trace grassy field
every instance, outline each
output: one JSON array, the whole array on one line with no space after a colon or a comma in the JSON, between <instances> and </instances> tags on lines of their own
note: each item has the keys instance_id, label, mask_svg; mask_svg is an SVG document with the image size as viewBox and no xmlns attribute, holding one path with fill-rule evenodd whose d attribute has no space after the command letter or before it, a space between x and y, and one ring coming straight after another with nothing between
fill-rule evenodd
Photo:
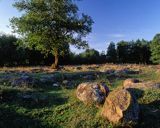
<instances>
[{"instance_id":1,"label":"grassy field","mask_svg":"<svg viewBox=\"0 0 160 128\"><path fill-rule=\"evenodd\" d=\"M25 87L14 87L7 83L1 83L0 88L1 99L0 100L0 128L64 128L101 128L124 127L151 128L160 128L160 89L151 89L144 91L139 95L138 91L138 101L140 105L141 112L140 113L140 118L137 124L131 125L133 124L128 124L125 126L122 124L113 125L104 119L100 116L101 108L98 109L94 106L87 106L81 102L77 99L75 94L76 86L80 83L86 81L82 79L75 79L73 88L67 88L63 86L56 87L50 86L44 86L38 85L30 87L29 86ZM111 91L112 90L118 87L122 86L123 81L127 78L137 78L140 80L147 81L160 82L160 72L156 68L152 67L146 67L144 66L139 74L133 74L125 76L124 78L112 77L109 75L102 75L93 81L102 81L106 82ZM33 96L27 100L23 100L25 99L21 97L25 94L27 96ZM3 70L5 69L1 69L0 75L4 75ZM41 75L41 73L37 73L37 75ZM10 69L5 68L6 71Z\"/></svg>"}]
</instances>

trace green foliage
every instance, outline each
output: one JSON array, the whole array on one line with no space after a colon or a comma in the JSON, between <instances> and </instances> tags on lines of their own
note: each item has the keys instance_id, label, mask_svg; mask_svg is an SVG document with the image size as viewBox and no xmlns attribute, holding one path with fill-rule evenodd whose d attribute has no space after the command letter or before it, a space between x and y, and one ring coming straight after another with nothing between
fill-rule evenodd
<instances>
[{"instance_id":1,"label":"green foliage","mask_svg":"<svg viewBox=\"0 0 160 128\"><path fill-rule=\"evenodd\" d=\"M47 0L39 0L41 1L33 0L30 1L26 0L17 0L14 5L15 9L16 8L24 14L20 17L13 17L11 20L11 25L12 27L15 31L16 32L22 36L21 41L24 45L25 46L37 49L44 53L48 54L50 53L56 56L55 60L65 49L64 45L65 46L70 44L74 45L79 48L83 47L83 48L87 46L87 42L83 39L90 31L91 33L91 27L93 22L90 16L84 14L80 15L78 15L78 9L77 5L72 1L74 0L53 0L55 1Z\"/></svg>"},{"instance_id":2,"label":"green foliage","mask_svg":"<svg viewBox=\"0 0 160 128\"><path fill-rule=\"evenodd\" d=\"M146 64L151 63L149 59L150 59L150 42L146 41L142 39L143 40L131 41L130 42L124 41L118 42L117 47L115 49L115 45L112 41L108 48L107 55L104 52L100 53L97 50L93 49L88 49L83 52L79 54L72 53L69 48L68 44L64 45L59 52L60 56L59 57L59 64L65 65L66 64L99 64L108 62L125 63L142 63ZM47 56L39 51L37 51L35 47L31 49L27 47L20 47L22 46L20 41L16 42L19 39L15 37L15 36L2 34L1 36L0 34L0 66L14 66L21 65L19 66L26 65L49 65L54 61L53 56L54 55L50 54Z\"/></svg>"},{"instance_id":3,"label":"green foliage","mask_svg":"<svg viewBox=\"0 0 160 128\"><path fill-rule=\"evenodd\" d=\"M25 47L21 47L19 40L17 43L18 38L12 35L2 34L0 36L0 66L14 66L21 65L19 66L26 65L47 65L51 64L54 59L53 60L53 55L49 54L49 56L48 57L41 53L41 52L34 49L35 48L31 49ZM61 56L59 56L60 58L60 62L61 64L63 60L63 63L68 62L67 60L69 55L69 45L65 45L63 51L60 51Z\"/></svg>"},{"instance_id":4,"label":"green foliage","mask_svg":"<svg viewBox=\"0 0 160 128\"><path fill-rule=\"evenodd\" d=\"M114 42L111 42L108 47L107 52L107 61L112 62L113 62L113 63L117 61L117 54Z\"/></svg>"},{"instance_id":5,"label":"green foliage","mask_svg":"<svg viewBox=\"0 0 160 128\"><path fill-rule=\"evenodd\" d=\"M139 40L135 41L131 47L131 53L133 54L131 58L133 62L134 61L138 61L137 62L139 61L139 63L149 63L150 61L149 62L151 52L150 54L150 49L149 44L151 43L143 39L141 40L137 39Z\"/></svg>"},{"instance_id":6,"label":"green foliage","mask_svg":"<svg viewBox=\"0 0 160 128\"><path fill-rule=\"evenodd\" d=\"M25 53L23 48L19 48L17 44L16 45L17 38L15 36L11 35L2 34L1 36L0 34L0 65L3 66L3 65L7 66L16 65L18 63L23 63L23 62L25 59Z\"/></svg>"},{"instance_id":7,"label":"green foliage","mask_svg":"<svg viewBox=\"0 0 160 128\"><path fill-rule=\"evenodd\" d=\"M128 46L129 43L125 41L121 41L117 43L117 47L118 61L121 62L126 63L128 59L129 55L128 57L129 51L129 44Z\"/></svg>"},{"instance_id":8,"label":"green foliage","mask_svg":"<svg viewBox=\"0 0 160 128\"><path fill-rule=\"evenodd\" d=\"M147 41L143 39L141 40L138 39L137 41L121 41L117 43L117 50L118 62L121 63L142 63L147 64L145 63L150 63L150 47L149 48L150 42Z\"/></svg>"},{"instance_id":9,"label":"green foliage","mask_svg":"<svg viewBox=\"0 0 160 128\"><path fill-rule=\"evenodd\" d=\"M151 45L150 44L152 54L151 52L151 58L152 62L160 64L160 34L157 34L153 39Z\"/></svg>"},{"instance_id":10,"label":"green foliage","mask_svg":"<svg viewBox=\"0 0 160 128\"><path fill-rule=\"evenodd\" d=\"M79 54L80 58L82 58L84 62L88 62L88 64L93 63L97 63L97 62L99 58L100 57L99 52L94 49L88 49L84 52Z\"/></svg>"},{"instance_id":11,"label":"green foliage","mask_svg":"<svg viewBox=\"0 0 160 128\"><path fill-rule=\"evenodd\" d=\"M100 53L96 50L94 49L86 49L84 52L77 54L70 52L69 56L69 60L68 58L70 64L78 64L76 65L83 64L99 64L106 63L106 56L104 52Z\"/></svg>"}]
</instances>

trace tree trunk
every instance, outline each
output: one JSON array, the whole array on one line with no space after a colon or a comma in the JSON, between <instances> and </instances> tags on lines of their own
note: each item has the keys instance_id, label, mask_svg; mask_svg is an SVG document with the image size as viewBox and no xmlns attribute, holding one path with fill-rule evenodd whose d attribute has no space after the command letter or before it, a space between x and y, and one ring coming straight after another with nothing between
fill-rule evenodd
<instances>
[{"instance_id":1,"label":"tree trunk","mask_svg":"<svg viewBox=\"0 0 160 128\"><path fill-rule=\"evenodd\" d=\"M54 58L55 56L54 62L51 66L51 68L56 69L60 68L59 67L58 62L59 61L58 50L55 50L54 54Z\"/></svg>"}]
</instances>

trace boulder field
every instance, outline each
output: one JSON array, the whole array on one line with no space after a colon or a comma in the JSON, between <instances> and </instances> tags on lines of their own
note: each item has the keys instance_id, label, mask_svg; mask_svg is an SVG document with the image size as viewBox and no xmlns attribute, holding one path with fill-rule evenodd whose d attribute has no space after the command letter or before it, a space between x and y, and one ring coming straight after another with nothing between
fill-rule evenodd
<instances>
[{"instance_id":1,"label":"boulder field","mask_svg":"<svg viewBox=\"0 0 160 128\"><path fill-rule=\"evenodd\" d=\"M86 104L95 104L96 106L100 104L104 106L101 108L101 116L103 117L110 122L115 123L123 122L124 123L130 122L134 122L138 121L139 117L139 107L138 103L136 99L132 93L128 90L124 88L120 88L116 89L111 92L109 92L109 88L104 83L90 82L85 82L87 83L82 83L77 87L76 94L78 99Z\"/></svg>"},{"instance_id":2,"label":"boulder field","mask_svg":"<svg viewBox=\"0 0 160 128\"><path fill-rule=\"evenodd\" d=\"M138 79L134 79L130 78L125 80L124 79L123 86L120 88L118 88L110 92L108 86L103 83L91 82L81 83L77 88L76 92L77 98L86 104L95 104L96 106L101 104L103 106L101 110L101 116L103 117L110 122L114 123L118 123L120 122L124 123L131 122L137 122L139 118L139 111L140 113L139 105L136 98L136 95L134 94L137 89L141 91L148 89L158 89L160 88L160 84L152 82L140 81Z\"/></svg>"}]
</instances>

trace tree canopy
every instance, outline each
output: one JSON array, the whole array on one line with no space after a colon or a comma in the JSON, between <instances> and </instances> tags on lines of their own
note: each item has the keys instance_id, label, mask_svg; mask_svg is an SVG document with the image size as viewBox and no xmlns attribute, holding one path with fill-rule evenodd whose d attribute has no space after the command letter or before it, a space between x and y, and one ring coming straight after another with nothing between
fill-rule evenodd
<instances>
[{"instance_id":1,"label":"tree canopy","mask_svg":"<svg viewBox=\"0 0 160 128\"><path fill-rule=\"evenodd\" d=\"M107 58L109 62L113 62L113 63L117 61L117 53L116 49L115 44L114 42L111 42L108 47L107 52Z\"/></svg>"},{"instance_id":2,"label":"tree canopy","mask_svg":"<svg viewBox=\"0 0 160 128\"><path fill-rule=\"evenodd\" d=\"M151 55L149 54L151 54L149 44L150 46L150 41L147 41L143 39L141 40L139 39L135 41L131 40L133 41L121 41L117 43L117 58L119 63L142 63L147 64L145 63L150 63L150 60L149 59Z\"/></svg>"},{"instance_id":3,"label":"tree canopy","mask_svg":"<svg viewBox=\"0 0 160 128\"><path fill-rule=\"evenodd\" d=\"M55 57L55 62L54 67L57 68L58 64L58 55L63 54L65 49L64 46L69 45L69 44L74 45L78 48L84 48L88 46L87 42L85 41L83 37L84 37L91 32L93 22L90 16L83 14L80 15L79 11L78 13L78 8L77 6L73 0L16 0L16 1L13 6L23 13L21 17L13 17L11 20L11 26L13 27L14 31L21 35L21 42L24 46L29 47L33 47L38 50L46 54L52 53Z\"/></svg>"},{"instance_id":4,"label":"tree canopy","mask_svg":"<svg viewBox=\"0 0 160 128\"><path fill-rule=\"evenodd\" d=\"M160 64L160 34L157 34L153 39L150 46L151 48L151 58L152 62Z\"/></svg>"}]
</instances>

